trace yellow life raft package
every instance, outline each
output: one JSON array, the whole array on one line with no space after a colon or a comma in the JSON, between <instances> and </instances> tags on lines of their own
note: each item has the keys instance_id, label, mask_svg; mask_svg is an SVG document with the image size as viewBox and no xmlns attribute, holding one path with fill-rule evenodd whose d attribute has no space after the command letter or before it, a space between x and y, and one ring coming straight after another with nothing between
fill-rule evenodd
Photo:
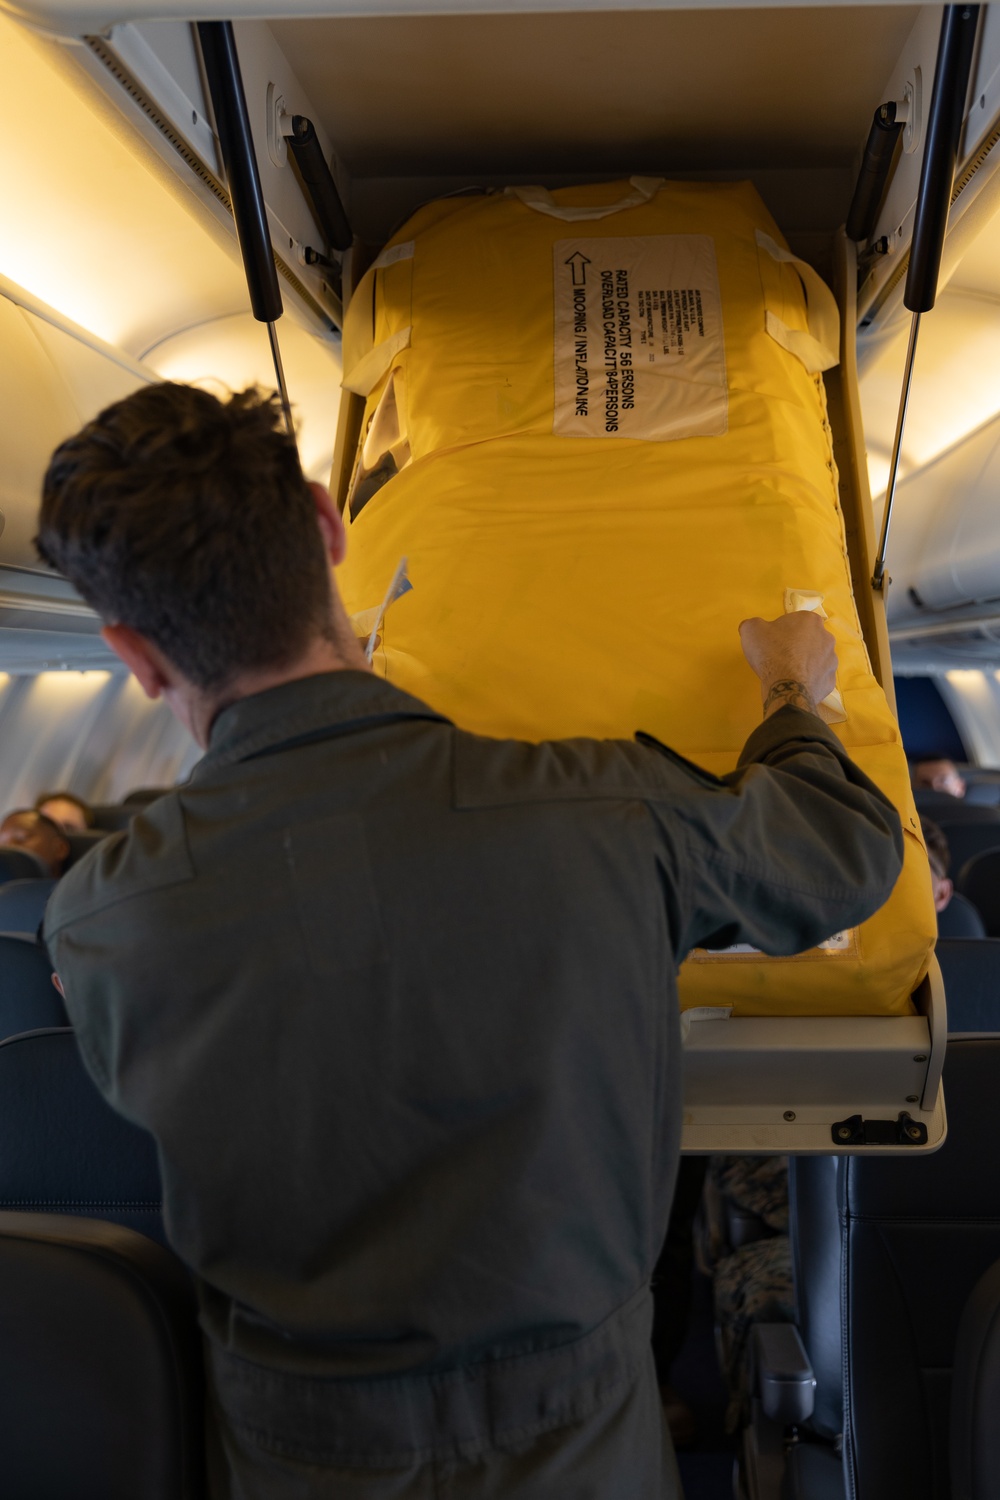
<instances>
[{"instance_id":1,"label":"yellow life raft package","mask_svg":"<svg viewBox=\"0 0 1000 1500\"><path fill-rule=\"evenodd\" d=\"M821 371L836 363L840 324L834 298L812 268L792 256L752 186L635 180L551 192L534 188L439 200L416 213L369 269L350 302L344 332L344 385L367 403L347 505L350 547L338 581L360 634L380 618L374 669L475 733L535 740L577 735L627 738L644 729L713 773L729 771L761 714L759 684L741 655L738 621L794 608L821 608L838 642L838 689L822 710L853 758L896 803L907 835L904 869L890 901L869 921L803 956L775 959L748 950L691 954L680 972L683 1006L732 1006L736 1015L907 1014L936 937L928 873L897 726L872 672L853 599ZM398 590L402 558L411 587L383 611L388 589Z\"/></svg>"}]
</instances>

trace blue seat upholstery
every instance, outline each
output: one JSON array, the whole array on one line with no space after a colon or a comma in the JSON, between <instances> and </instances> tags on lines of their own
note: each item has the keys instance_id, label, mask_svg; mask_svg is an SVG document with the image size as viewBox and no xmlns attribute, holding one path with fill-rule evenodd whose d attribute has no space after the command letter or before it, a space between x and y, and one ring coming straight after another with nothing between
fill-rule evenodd
<instances>
[{"instance_id":1,"label":"blue seat upholstery","mask_svg":"<svg viewBox=\"0 0 1000 1500\"><path fill-rule=\"evenodd\" d=\"M941 968L947 1000L949 1033L1000 1033L1000 938L940 938L936 947L936 955Z\"/></svg>"},{"instance_id":2,"label":"blue seat upholstery","mask_svg":"<svg viewBox=\"0 0 1000 1500\"><path fill-rule=\"evenodd\" d=\"M982 917L988 934L992 936L1000 936L1000 848L979 854L961 867L956 882L959 892L974 904Z\"/></svg>"},{"instance_id":3,"label":"blue seat upholstery","mask_svg":"<svg viewBox=\"0 0 1000 1500\"><path fill-rule=\"evenodd\" d=\"M41 860L24 850L2 845L0 849L0 884L15 880L38 878L48 878L50 873Z\"/></svg>"},{"instance_id":4,"label":"blue seat upholstery","mask_svg":"<svg viewBox=\"0 0 1000 1500\"><path fill-rule=\"evenodd\" d=\"M0 1212L0 1389L3 1393L0 1450L3 1500L200 1500L204 1494L203 1431L203 1374L193 1292L183 1267L170 1252L136 1232L98 1220L30 1212Z\"/></svg>"},{"instance_id":5,"label":"blue seat upholstery","mask_svg":"<svg viewBox=\"0 0 1000 1500\"><path fill-rule=\"evenodd\" d=\"M984 853L1000 849L1000 823L991 822L987 824L972 822L957 824L940 824L948 844L950 857L949 871L962 893L967 894L962 883L965 867L973 860Z\"/></svg>"},{"instance_id":6,"label":"blue seat upholstery","mask_svg":"<svg viewBox=\"0 0 1000 1500\"><path fill-rule=\"evenodd\" d=\"M954 1355L951 1418L952 1485L951 1500L994 1500L1000 1490L1000 1423L996 1420L1000 1407L1000 1261L995 1262L979 1279L962 1313Z\"/></svg>"},{"instance_id":7,"label":"blue seat upholstery","mask_svg":"<svg viewBox=\"0 0 1000 1500\"><path fill-rule=\"evenodd\" d=\"M0 1039L40 1027L66 1027L68 1019L61 997L52 983L52 967L44 948L29 938L0 934Z\"/></svg>"},{"instance_id":8,"label":"blue seat upholstery","mask_svg":"<svg viewBox=\"0 0 1000 1500\"><path fill-rule=\"evenodd\" d=\"M938 938L984 938L986 934L985 924L977 908L966 897L955 891L945 909L938 913Z\"/></svg>"},{"instance_id":9,"label":"blue seat upholstery","mask_svg":"<svg viewBox=\"0 0 1000 1500\"><path fill-rule=\"evenodd\" d=\"M839 1303L832 1308L819 1293L820 1288L839 1290L841 1245L837 1193L837 1182L840 1158L831 1155L790 1159L789 1167L789 1211L793 1274L796 1291L797 1323L817 1381L811 1430L834 1442L843 1430L843 1350Z\"/></svg>"},{"instance_id":10,"label":"blue seat upholstery","mask_svg":"<svg viewBox=\"0 0 1000 1500\"><path fill-rule=\"evenodd\" d=\"M16 880L0 885L0 934L9 933L25 935L35 938L42 920L47 902L57 883L53 878L42 879Z\"/></svg>"},{"instance_id":11,"label":"blue seat upholstery","mask_svg":"<svg viewBox=\"0 0 1000 1500\"><path fill-rule=\"evenodd\" d=\"M791 1224L797 1300L806 1347L818 1376L816 1436L825 1438L839 1421L835 1400L820 1407L820 1386L833 1369L837 1348L843 1349L843 1489L856 1500L880 1500L899 1495L911 1500L950 1500L949 1429L952 1360L962 1308L981 1275L1000 1255L1000 1181L989 1150L1000 1069L1000 1036L950 1038L944 1075L949 1128L943 1148L929 1156L839 1158L824 1197L820 1160L793 1159L790 1171L795 1212ZM826 1253L803 1253L802 1241L812 1235ZM830 1186L838 1219L835 1234L830 1227ZM790 1469L800 1466L793 1452Z\"/></svg>"},{"instance_id":12,"label":"blue seat upholstery","mask_svg":"<svg viewBox=\"0 0 1000 1500\"><path fill-rule=\"evenodd\" d=\"M991 806L1000 806L1000 782L994 779L979 781L972 780L967 772L963 772L967 785L966 794L964 800L968 805Z\"/></svg>"},{"instance_id":13,"label":"blue seat upholstery","mask_svg":"<svg viewBox=\"0 0 1000 1500\"><path fill-rule=\"evenodd\" d=\"M160 1177L155 1143L150 1135L114 1112L105 1102L83 1065L72 1029L62 1027L28 1032L0 1041L0 1210L28 1209L87 1216L120 1224L165 1243L162 1226Z\"/></svg>"}]
</instances>

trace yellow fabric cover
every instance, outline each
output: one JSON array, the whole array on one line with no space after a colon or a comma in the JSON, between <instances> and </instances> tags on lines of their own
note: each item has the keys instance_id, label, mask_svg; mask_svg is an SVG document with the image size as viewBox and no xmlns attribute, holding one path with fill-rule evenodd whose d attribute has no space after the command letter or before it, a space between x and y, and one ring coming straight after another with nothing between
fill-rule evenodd
<instances>
[{"instance_id":1,"label":"yellow fabric cover","mask_svg":"<svg viewBox=\"0 0 1000 1500\"><path fill-rule=\"evenodd\" d=\"M758 683L741 654L736 625L744 616L780 614L786 588L819 593L838 643L840 689L848 718L834 730L859 764L895 801L906 831L905 869L887 906L832 949L779 960L752 954L692 955L680 973L682 1005L732 1005L740 1015L911 1013L910 994L926 969L936 930L926 862L897 725L872 674L853 601L823 384L789 348L799 330L807 353L817 326L797 269L762 246L758 231L783 248L779 232L750 184L669 183L638 204L597 219L560 219L510 194L446 199L426 206L400 231L357 290L344 328L345 384L368 391L362 444L380 402L398 472L349 523L348 557L338 577L349 614L378 607L402 555L414 587L387 611L374 669L476 733L537 739L567 736L628 737L643 728L715 774L730 770L761 712ZM716 265L724 340L723 386L701 368L685 386L679 357L655 349L650 364L684 422L707 433L651 440L622 431L633 414L612 410L620 430L581 437L563 435L574 411L555 409L554 337L568 305L565 276L600 280L648 251L668 260L680 242L634 245L646 236L710 236ZM637 326L651 339L666 315L655 273L635 271L626 334L600 299L590 310L642 358ZM592 326L585 357L589 432L604 413L601 358L620 367L624 345L608 350ZM558 207L612 204L630 195L628 183L559 190L548 201ZM683 241L701 257L705 321L713 314L702 241Z\"/></svg>"}]
</instances>

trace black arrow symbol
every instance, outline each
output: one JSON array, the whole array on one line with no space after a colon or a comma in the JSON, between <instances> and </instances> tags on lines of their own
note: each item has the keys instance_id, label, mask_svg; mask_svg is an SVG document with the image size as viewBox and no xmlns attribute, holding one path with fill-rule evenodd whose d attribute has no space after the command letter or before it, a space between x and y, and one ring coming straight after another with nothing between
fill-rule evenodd
<instances>
[{"instance_id":1,"label":"black arrow symbol","mask_svg":"<svg viewBox=\"0 0 1000 1500\"><path fill-rule=\"evenodd\" d=\"M590 259L577 250L564 262L572 268L572 285L585 285L585 265L591 263Z\"/></svg>"}]
</instances>

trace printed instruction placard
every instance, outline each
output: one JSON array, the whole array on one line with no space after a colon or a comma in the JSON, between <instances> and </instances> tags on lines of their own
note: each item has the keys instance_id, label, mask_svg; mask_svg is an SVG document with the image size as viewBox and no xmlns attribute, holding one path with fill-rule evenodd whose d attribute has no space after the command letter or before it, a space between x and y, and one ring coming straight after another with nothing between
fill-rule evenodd
<instances>
[{"instance_id":1,"label":"printed instruction placard","mask_svg":"<svg viewBox=\"0 0 1000 1500\"><path fill-rule=\"evenodd\" d=\"M553 431L560 436L617 437L659 441L726 433L727 397L723 330L714 243L708 235L659 235L626 237L585 237L561 240L554 245L555 346L554 351L555 401Z\"/></svg>"}]
</instances>

